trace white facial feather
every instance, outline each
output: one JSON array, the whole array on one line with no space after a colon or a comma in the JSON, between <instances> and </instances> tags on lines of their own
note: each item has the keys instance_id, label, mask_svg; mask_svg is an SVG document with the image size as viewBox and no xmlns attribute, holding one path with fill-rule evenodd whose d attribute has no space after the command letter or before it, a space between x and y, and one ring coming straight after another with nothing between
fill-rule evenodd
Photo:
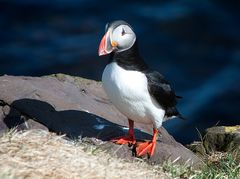
<instances>
[{"instance_id":1,"label":"white facial feather","mask_svg":"<svg viewBox=\"0 0 240 179\"><path fill-rule=\"evenodd\" d=\"M134 43L136 40L136 36L132 29L129 26L125 25L121 25L114 29L111 35L111 40L117 42L118 45L117 48L119 52L122 51L126 50L132 47Z\"/></svg>"}]
</instances>

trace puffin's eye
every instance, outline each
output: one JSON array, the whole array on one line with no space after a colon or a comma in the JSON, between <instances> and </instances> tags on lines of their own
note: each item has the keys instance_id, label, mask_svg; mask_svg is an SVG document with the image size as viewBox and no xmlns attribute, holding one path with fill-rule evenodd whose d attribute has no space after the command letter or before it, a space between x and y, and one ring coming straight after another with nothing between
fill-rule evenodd
<instances>
[{"instance_id":1,"label":"puffin's eye","mask_svg":"<svg viewBox=\"0 0 240 179\"><path fill-rule=\"evenodd\" d=\"M124 29L123 27L122 30L121 34L122 36L126 34L125 30Z\"/></svg>"}]
</instances>

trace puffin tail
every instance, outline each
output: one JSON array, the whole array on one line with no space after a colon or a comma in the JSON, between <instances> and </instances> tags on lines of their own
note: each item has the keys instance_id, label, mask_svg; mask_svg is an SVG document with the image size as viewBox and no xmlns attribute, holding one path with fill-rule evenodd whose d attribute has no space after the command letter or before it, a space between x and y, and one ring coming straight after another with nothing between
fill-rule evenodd
<instances>
[{"instance_id":1,"label":"puffin tail","mask_svg":"<svg viewBox=\"0 0 240 179\"><path fill-rule=\"evenodd\" d=\"M182 99L184 97L176 95L174 96L178 99Z\"/></svg>"},{"instance_id":2,"label":"puffin tail","mask_svg":"<svg viewBox=\"0 0 240 179\"><path fill-rule=\"evenodd\" d=\"M167 108L165 114L166 117L170 119L173 118L177 117L178 118L184 120L185 120L187 119L183 117L179 112L176 107L169 107L171 108Z\"/></svg>"}]
</instances>

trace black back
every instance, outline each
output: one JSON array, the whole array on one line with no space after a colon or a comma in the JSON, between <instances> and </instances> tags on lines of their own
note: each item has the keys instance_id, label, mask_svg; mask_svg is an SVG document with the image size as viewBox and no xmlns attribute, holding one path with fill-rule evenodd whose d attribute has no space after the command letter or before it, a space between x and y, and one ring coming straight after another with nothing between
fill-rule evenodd
<instances>
[{"instance_id":1,"label":"black back","mask_svg":"<svg viewBox=\"0 0 240 179\"><path fill-rule=\"evenodd\" d=\"M165 116L168 118L175 116L178 117L182 118L182 117L179 113L176 107L177 102L177 98L182 98L180 97L175 95L175 93L173 89L171 89L169 82L165 79L163 75L156 71L152 71L150 70L146 73L145 74L148 80L148 89L152 97L154 97L157 102L165 109Z\"/></svg>"},{"instance_id":2,"label":"black back","mask_svg":"<svg viewBox=\"0 0 240 179\"><path fill-rule=\"evenodd\" d=\"M148 82L148 89L150 94L158 103L165 111L165 116L166 118L170 118L174 116L182 118L178 111L176 107L177 102L177 98L181 98L177 96L176 97L174 90L172 90L168 81L159 72L149 69L147 65L141 57L138 50L137 43L136 41L133 46L129 49L121 52L113 52L110 57L109 63L113 62L117 62L117 64L126 70L133 70L142 72L146 75Z\"/></svg>"}]
</instances>

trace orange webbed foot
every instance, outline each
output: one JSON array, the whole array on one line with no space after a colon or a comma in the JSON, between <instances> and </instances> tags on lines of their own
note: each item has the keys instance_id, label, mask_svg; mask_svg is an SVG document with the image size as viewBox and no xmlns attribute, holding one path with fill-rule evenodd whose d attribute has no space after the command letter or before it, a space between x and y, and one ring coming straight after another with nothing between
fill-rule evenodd
<instances>
[{"instance_id":1,"label":"orange webbed foot","mask_svg":"<svg viewBox=\"0 0 240 179\"><path fill-rule=\"evenodd\" d=\"M139 155L139 157L144 155L146 154L150 154L148 155L153 156L156 146L156 142L151 141L149 142L144 142L139 144L136 148L136 153L138 157Z\"/></svg>"},{"instance_id":2,"label":"orange webbed foot","mask_svg":"<svg viewBox=\"0 0 240 179\"><path fill-rule=\"evenodd\" d=\"M155 127L153 130L153 136L152 141L144 142L140 143L136 148L136 155L138 156L142 156L146 154L149 154L150 157L153 156L156 146L156 143L158 131Z\"/></svg>"},{"instance_id":3,"label":"orange webbed foot","mask_svg":"<svg viewBox=\"0 0 240 179\"><path fill-rule=\"evenodd\" d=\"M126 144L134 145L136 142L136 140L134 136L134 122L130 119L128 119L129 125L129 129L128 134L127 136L123 136L112 139L111 141L117 144L123 145Z\"/></svg>"},{"instance_id":4,"label":"orange webbed foot","mask_svg":"<svg viewBox=\"0 0 240 179\"><path fill-rule=\"evenodd\" d=\"M120 136L122 137L118 137L111 140L113 142L117 144L123 145L126 144L131 144L132 145L136 143L136 139L132 136Z\"/></svg>"}]
</instances>

